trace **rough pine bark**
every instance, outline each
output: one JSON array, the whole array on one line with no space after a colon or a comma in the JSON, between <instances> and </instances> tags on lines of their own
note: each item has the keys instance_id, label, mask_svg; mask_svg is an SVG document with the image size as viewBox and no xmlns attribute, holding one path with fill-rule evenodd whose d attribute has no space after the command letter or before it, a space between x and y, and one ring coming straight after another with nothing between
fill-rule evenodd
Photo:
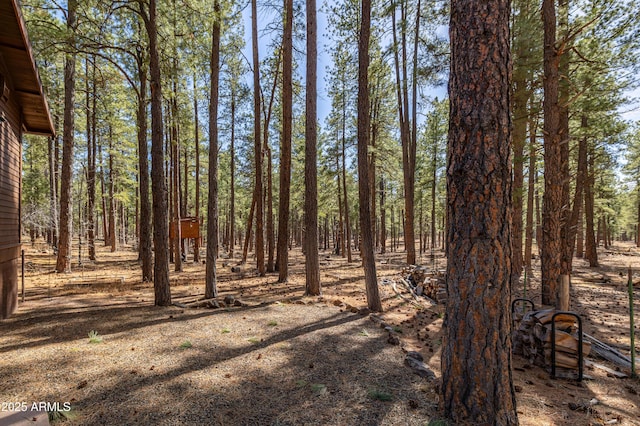
<instances>
[{"instance_id":1,"label":"rough pine bark","mask_svg":"<svg viewBox=\"0 0 640 426\"><path fill-rule=\"evenodd\" d=\"M382 174L379 181L380 201L380 238L381 244L380 253L385 255L386 251L386 240L387 236L386 223L385 195L384 176Z\"/></svg>"},{"instance_id":2,"label":"rough pine bark","mask_svg":"<svg viewBox=\"0 0 640 426\"><path fill-rule=\"evenodd\" d=\"M556 305L558 281L562 272L563 247L562 240L563 218L563 184L560 122L559 89L559 58L556 46L556 23L555 0L543 0L542 9L544 28L544 77L543 81L544 95L543 107L544 111L544 184L545 188L543 197L541 261L542 281L542 303L546 305Z\"/></svg>"},{"instance_id":3,"label":"rough pine bark","mask_svg":"<svg viewBox=\"0 0 640 426\"><path fill-rule=\"evenodd\" d=\"M88 250L89 260L96 261L95 238L95 212L96 178L96 98L95 70L96 71L95 57L92 58L92 72L90 78L89 71L89 59L87 56L86 61L86 113L87 135L87 224Z\"/></svg>"},{"instance_id":4,"label":"rough pine bark","mask_svg":"<svg viewBox=\"0 0 640 426\"><path fill-rule=\"evenodd\" d=\"M524 177L524 151L528 118L527 113L528 91L526 77L521 69L520 72L514 74L513 117L513 132L512 136L513 156L513 186L512 190L513 196L512 235L513 262L512 267L512 285L515 286L518 282L522 272L523 266L523 249L522 245L523 229L523 222L522 217L523 213Z\"/></svg>"},{"instance_id":5,"label":"rough pine bark","mask_svg":"<svg viewBox=\"0 0 640 426\"><path fill-rule=\"evenodd\" d=\"M139 256L142 266L142 282L148 282L153 280L153 258L151 234L151 227L147 225L151 223L151 205L149 195L149 172L148 155L147 132L147 70L143 55L139 54L136 58L138 70L139 85L137 110L138 144L139 191L140 203L140 223L144 225L139 227Z\"/></svg>"},{"instance_id":6,"label":"rough pine bark","mask_svg":"<svg viewBox=\"0 0 640 426\"><path fill-rule=\"evenodd\" d=\"M70 0L68 4L67 19L67 27L71 32L69 43L70 52L65 55L64 76L64 104L63 127L63 142L62 165L60 181L60 224L58 246L58 253L56 265L56 272L69 272L71 267L71 223L72 217L71 194L74 139L74 115L75 93L75 63L76 59L74 34L75 33L77 0Z\"/></svg>"},{"instance_id":7,"label":"rough pine bark","mask_svg":"<svg viewBox=\"0 0 640 426\"><path fill-rule=\"evenodd\" d=\"M108 161L109 167L109 174L108 193L109 195L108 210L109 225L110 251L115 252L117 248L116 221L116 209L114 196L115 188L114 154L113 141L113 136L112 127L109 125L109 157Z\"/></svg>"},{"instance_id":8,"label":"rough pine bark","mask_svg":"<svg viewBox=\"0 0 640 426\"><path fill-rule=\"evenodd\" d=\"M509 43L509 23L510 5L508 0L489 0L484 2L453 0L451 4L450 36L451 50L451 69L449 81L450 111L449 143L447 170L447 282L448 298L444 328L442 362L442 407L446 416L455 424L514 425L518 423L514 389L512 383L510 320L511 230L510 86L511 66Z\"/></svg>"},{"instance_id":9,"label":"rough pine bark","mask_svg":"<svg viewBox=\"0 0 640 426\"><path fill-rule=\"evenodd\" d=\"M205 298L212 298L217 297L218 293L217 289L216 260L218 249L218 145L218 109L220 62L221 13L219 0L214 0L214 9L211 58L210 66L211 78L209 113L209 137L210 141L209 154L209 168L208 177L209 185L207 219L207 248L206 257Z\"/></svg>"},{"instance_id":10,"label":"rough pine bark","mask_svg":"<svg viewBox=\"0 0 640 426\"><path fill-rule=\"evenodd\" d=\"M282 283L288 281L288 248L290 205L291 167L292 137L292 104L293 100L292 75L292 46L293 18L293 0L284 0L284 10L285 18L283 38L283 71L282 104L282 133L280 167L280 188L277 248L277 258L278 282Z\"/></svg>"},{"instance_id":11,"label":"rough pine bark","mask_svg":"<svg viewBox=\"0 0 640 426\"><path fill-rule=\"evenodd\" d=\"M345 249L348 263L352 263L351 236L351 230L349 214L349 208L347 187L346 180L346 107L344 103L346 94L343 91L343 104L342 133L342 176L344 215L344 227L345 225L344 237Z\"/></svg>"},{"instance_id":12,"label":"rough pine bark","mask_svg":"<svg viewBox=\"0 0 640 426\"><path fill-rule=\"evenodd\" d=\"M361 7L361 25L359 37L358 64L358 101L357 128L358 174L360 226L362 233L361 255L363 263L368 308L373 311L382 312L382 306L378 288L373 243L373 236L370 232L371 228L369 179L368 172L368 149L370 134L369 109L370 109L368 80L369 62L369 48L371 17L371 0L362 0Z\"/></svg>"},{"instance_id":13,"label":"rough pine bark","mask_svg":"<svg viewBox=\"0 0 640 426\"><path fill-rule=\"evenodd\" d=\"M306 137L305 146L305 225L306 231L304 241L305 247L306 295L321 295L318 249L318 212L317 189L317 128L316 124L317 108L317 33L316 0L306 0L307 28L307 57L306 80L306 114L305 133Z\"/></svg>"},{"instance_id":14,"label":"rough pine bark","mask_svg":"<svg viewBox=\"0 0 640 426\"><path fill-rule=\"evenodd\" d=\"M195 168L195 216L200 223L200 152L199 129L198 107L197 92L197 85L196 76L194 72L193 90L194 88L194 126ZM200 238L196 238L194 241L194 263L200 263ZM231 145L232 165L233 163L233 121L232 123L232 136ZM231 216L232 218L234 213L233 206L233 191L232 189L231 204ZM233 189L233 175L234 171L231 167L231 186ZM231 258L233 255L233 245L231 245L230 254ZM233 110L233 99L232 101L232 112Z\"/></svg>"},{"instance_id":15,"label":"rough pine bark","mask_svg":"<svg viewBox=\"0 0 640 426\"><path fill-rule=\"evenodd\" d=\"M169 248L168 239L169 235L167 189L165 178L164 165L165 160L163 144L162 89L157 36L156 7L156 0L149 0L148 15L141 4L141 10L149 40L150 64L151 112L151 172L153 207L154 274L154 304L160 306L166 306L171 305L171 294L169 276Z\"/></svg>"},{"instance_id":16,"label":"rough pine bark","mask_svg":"<svg viewBox=\"0 0 640 426\"><path fill-rule=\"evenodd\" d=\"M261 276L265 275L263 221L264 211L262 181L262 170L261 133L260 106L261 106L258 43L257 4L257 0L252 0L252 45L253 67L254 99L254 151L255 173L255 180L254 197L256 221L256 230L255 251L258 271ZM248 236L250 233L250 226L248 226ZM242 258L246 259L245 254Z\"/></svg>"},{"instance_id":17,"label":"rough pine bark","mask_svg":"<svg viewBox=\"0 0 640 426\"><path fill-rule=\"evenodd\" d=\"M229 231L229 258L233 259L235 244L235 126L236 104L236 87L235 83L232 83L231 90L231 124L230 147L230 208Z\"/></svg>"},{"instance_id":18,"label":"rough pine bark","mask_svg":"<svg viewBox=\"0 0 640 426\"><path fill-rule=\"evenodd\" d=\"M528 271L531 269L532 251L532 246L534 234L534 199L536 175L537 175L536 168L537 155L536 154L536 126L531 118L529 121L529 155L528 178L527 204L526 217L524 263L525 267Z\"/></svg>"},{"instance_id":19,"label":"rough pine bark","mask_svg":"<svg viewBox=\"0 0 640 426\"><path fill-rule=\"evenodd\" d=\"M173 215L172 220L175 224L175 233L173 241L174 265L174 271L179 272L183 270L182 263L182 249L181 216L180 169L180 147L178 130L177 91L177 83L174 75L173 82L173 91L169 105L171 126L169 140L171 152L171 168L172 172L171 176L172 184L172 203ZM174 57L174 69L177 69L177 61Z\"/></svg>"}]
</instances>

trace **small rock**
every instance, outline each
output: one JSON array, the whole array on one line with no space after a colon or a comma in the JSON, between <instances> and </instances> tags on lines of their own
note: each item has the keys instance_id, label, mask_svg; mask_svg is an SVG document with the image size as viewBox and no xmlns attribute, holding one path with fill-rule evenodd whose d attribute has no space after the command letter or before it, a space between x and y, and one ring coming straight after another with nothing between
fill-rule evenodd
<instances>
[{"instance_id":1,"label":"small rock","mask_svg":"<svg viewBox=\"0 0 640 426\"><path fill-rule=\"evenodd\" d=\"M226 305L234 305L235 299L235 297L231 295L227 295L223 300Z\"/></svg>"},{"instance_id":2,"label":"small rock","mask_svg":"<svg viewBox=\"0 0 640 426\"><path fill-rule=\"evenodd\" d=\"M421 377L425 378L429 380L435 380L436 378L435 373L428 368L424 363L412 357L406 356L404 362L405 364L413 370L415 374L417 374Z\"/></svg>"}]
</instances>

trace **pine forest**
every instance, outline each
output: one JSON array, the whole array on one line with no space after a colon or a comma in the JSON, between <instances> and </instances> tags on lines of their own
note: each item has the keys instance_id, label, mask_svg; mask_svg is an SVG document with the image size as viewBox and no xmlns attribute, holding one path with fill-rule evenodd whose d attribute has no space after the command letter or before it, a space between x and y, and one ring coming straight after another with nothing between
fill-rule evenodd
<instances>
[{"instance_id":1,"label":"pine forest","mask_svg":"<svg viewBox=\"0 0 640 426\"><path fill-rule=\"evenodd\" d=\"M640 29L638 0L319 0L59 0L1 0L0 13L0 191L0 377L0 424L134 425L490 425L640 425L639 337L633 314L640 310Z\"/></svg>"}]
</instances>

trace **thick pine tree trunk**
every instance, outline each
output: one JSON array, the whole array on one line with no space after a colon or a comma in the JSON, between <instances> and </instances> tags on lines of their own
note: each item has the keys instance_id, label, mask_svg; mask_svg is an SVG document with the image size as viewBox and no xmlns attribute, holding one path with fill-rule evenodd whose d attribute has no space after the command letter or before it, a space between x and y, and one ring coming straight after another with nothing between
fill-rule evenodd
<instances>
[{"instance_id":1,"label":"thick pine tree trunk","mask_svg":"<svg viewBox=\"0 0 640 426\"><path fill-rule=\"evenodd\" d=\"M511 206L510 105L509 0L475 2L452 0L450 34L452 57L449 83L450 103L450 119L447 176L447 224L447 280L448 292L442 354L442 407L446 416L455 424L514 425L518 424L515 395L512 380L510 321L509 311L511 268Z\"/></svg>"},{"instance_id":2,"label":"thick pine tree trunk","mask_svg":"<svg viewBox=\"0 0 640 426\"><path fill-rule=\"evenodd\" d=\"M293 0L284 0L284 11L285 17L283 39L283 58L282 117L282 132L280 166L279 211L277 246L277 258L278 282L288 282L288 249L290 206L291 166L292 138L292 105L293 101L292 82L292 42L293 20Z\"/></svg>"},{"instance_id":3,"label":"thick pine tree trunk","mask_svg":"<svg viewBox=\"0 0 640 426\"><path fill-rule=\"evenodd\" d=\"M169 238L167 191L165 176L165 162L163 146L162 95L161 76L157 37L156 8L156 0L149 0L148 16L141 4L141 12L144 19L149 41L149 47L150 57L149 61L150 71L151 103L151 137L152 141L151 156L152 160L151 171L153 211L154 272L154 304L160 306L171 305L171 296L169 276L169 253L168 236Z\"/></svg>"},{"instance_id":4,"label":"thick pine tree trunk","mask_svg":"<svg viewBox=\"0 0 640 426\"><path fill-rule=\"evenodd\" d=\"M305 250L305 264L306 278L305 295L321 295L318 249L318 216L317 185L317 128L316 124L317 108L317 33L316 0L307 0L306 4L307 26L307 57L306 84L305 163L305 211L304 215L306 232L304 240Z\"/></svg>"},{"instance_id":5,"label":"thick pine tree trunk","mask_svg":"<svg viewBox=\"0 0 640 426\"><path fill-rule=\"evenodd\" d=\"M544 28L544 77L543 81L544 95L543 107L544 111L544 163L545 171L544 176L545 188L543 197L542 240L541 252L542 256L542 303L546 305L556 305L557 297L557 286L562 271L563 251L564 247L562 239L564 220L563 185L562 160L562 136L560 126L560 107L558 98L559 82L559 72L558 68L559 58L556 46L556 23L555 0L543 0L542 9Z\"/></svg>"}]
</instances>

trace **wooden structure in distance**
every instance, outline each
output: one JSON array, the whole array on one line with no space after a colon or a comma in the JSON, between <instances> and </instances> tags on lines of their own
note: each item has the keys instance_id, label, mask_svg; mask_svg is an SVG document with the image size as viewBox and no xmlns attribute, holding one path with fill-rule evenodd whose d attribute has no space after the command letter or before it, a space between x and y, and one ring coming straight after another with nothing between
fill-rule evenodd
<instances>
[{"instance_id":1,"label":"wooden structure in distance","mask_svg":"<svg viewBox=\"0 0 640 426\"><path fill-rule=\"evenodd\" d=\"M18 267L21 249L22 134L27 133L49 136L53 136L55 131L36 65L18 0L0 1L0 219L0 299L0 319L5 319L14 312L18 304Z\"/></svg>"}]
</instances>

